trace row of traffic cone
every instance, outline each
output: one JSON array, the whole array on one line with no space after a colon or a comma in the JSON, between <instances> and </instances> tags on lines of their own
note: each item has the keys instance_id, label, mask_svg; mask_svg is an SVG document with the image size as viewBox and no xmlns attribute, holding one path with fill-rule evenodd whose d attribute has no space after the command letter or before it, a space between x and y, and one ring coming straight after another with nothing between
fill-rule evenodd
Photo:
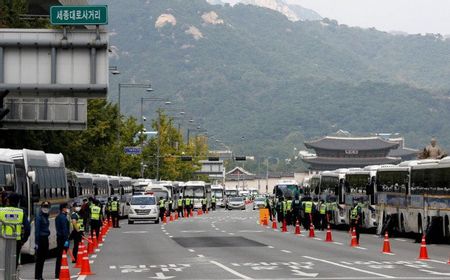
<instances>
[{"instance_id":1,"label":"row of traffic cone","mask_svg":"<svg viewBox=\"0 0 450 280\"><path fill-rule=\"evenodd\" d=\"M104 222L98 238L93 238L89 237L87 240L88 243L86 248L83 239L79 244L77 257L77 261L74 267L81 269L79 275L85 275L85 276L93 274L90 267L89 259L89 255L94 253L96 248L103 242L103 238L107 233L111 227L112 223L110 219ZM67 252L65 249L62 256L60 273L59 280L71 280L67 256ZM70 250L67 251L71 254ZM74 257L72 254L72 260Z\"/></svg>"}]
</instances>

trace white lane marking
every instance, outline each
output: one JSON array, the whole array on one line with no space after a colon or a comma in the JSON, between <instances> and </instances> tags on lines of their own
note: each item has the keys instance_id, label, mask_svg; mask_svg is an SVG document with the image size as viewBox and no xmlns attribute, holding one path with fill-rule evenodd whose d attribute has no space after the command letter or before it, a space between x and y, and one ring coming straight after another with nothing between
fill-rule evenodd
<instances>
[{"instance_id":1,"label":"white lane marking","mask_svg":"<svg viewBox=\"0 0 450 280\"><path fill-rule=\"evenodd\" d=\"M223 233L226 233L226 231L224 230L220 231Z\"/></svg>"},{"instance_id":2,"label":"white lane marking","mask_svg":"<svg viewBox=\"0 0 450 280\"><path fill-rule=\"evenodd\" d=\"M167 237L172 238L174 237L170 235Z\"/></svg>"},{"instance_id":3,"label":"white lane marking","mask_svg":"<svg viewBox=\"0 0 450 280\"><path fill-rule=\"evenodd\" d=\"M425 260L423 261L435 262L436 263L447 264L447 262L437 260L427 259L429 260Z\"/></svg>"},{"instance_id":4,"label":"white lane marking","mask_svg":"<svg viewBox=\"0 0 450 280\"><path fill-rule=\"evenodd\" d=\"M219 231L220 229L219 228L215 228L215 230Z\"/></svg>"},{"instance_id":5,"label":"white lane marking","mask_svg":"<svg viewBox=\"0 0 450 280\"><path fill-rule=\"evenodd\" d=\"M81 275L83 276L80 276L76 279L78 280L82 280L86 279L86 275Z\"/></svg>"},{"instance_id":6,"label":"white lane marking","mask_svg":"<svg viewBox=\"0 0 450 280\"><path fill-rule=\"evenodd\" d=\"M110 269L116 269L116 266L114 265L109 266Z\"/></svg>"},{"instance_id":7,"label":"white lane marking","mask_svg":"<svg viewBox=\"0 0 450 280\"><path fill-rule=\"evenodd\" d=\"M356 271L374 275L386 278L395 278L395 277L388 275L378 273L370 271L357 268L350 266L340 264L330 261L322 259L312 257L308 256L302 256L305 258L313 260L322 262L336 266L345 268Z\"/></svg>"},{"instance_id":8,"label":"white lane marking","mask_svg":"<svg viewBox=\"0 0 450 280\"><path fill-rule=\"evenodd\" d=\"M367 250L367 248L362 247L359 246L355 247L355 248L363 250Z\"/></svg>"},{"instance_id":9,"label":"white lane marking","mask_svg":"<svg viewBox=\"0 0 450 280\"><path fill-rule=\"evenodd\" d=\"M450 273L445 273L432 271L423 269L421 269L419 270L425 272L436 275L450 276Z\"/></svg>"},{"instance_id":10,"label":"white lane marking","mask_svg":"<svg viewBox=\"0 0 450 280\"><path fill-rule=\"evenodd\" d=\"M200 254L196 256L198 256L198 257L202 258L206 257L204 255Z\"/></svg>"},{"instance_id":11,"label":"white lane marking","mask_svg":"<svg viewBox=\"0 0 450 280\"><path fill-rule=\"evenodd\" d=\"M201 230L184 230L180 232L185 233L202 233L207 231Z\"/></svg>"},{"instance_id":12,"label":"white lane marking","mask_svg":"<svg viewBox=\"0 0 450 280\"><path fill-rule=\"evenodd\" d=\"M339 242L332 242L335 244L339 245L343 245L343 243Z\"/></svg>"},{"instance_id":13,"label":"white lane marking","mask_svg":"<svg viewBox=\"0 0 450 280\"><path fill-rule=\"evenodd\" d=\"M234 233L227 233L230 235L234 235Z\"/></svg>"},{"instance_id":14,"label":"white lane marking","mask_svg":"<svg viewBox=\"0 0 450 280\"><path fill-rule=\"evenodd\" d=\"M388 255L396 255L394 253L390 253L382 252L383 254Z\"/></svg>"},{"instance_id":15,"label":"white lane marking","mask_svg":"<svg viewBox=\"0 0 450 280\"><path fill-rule=\"evenodd\" d=\"M95 252L100 252L100 249L95 249Z\"/></svg>"},{"instance_id":16,"label":"white lane marking","mask_svg":"<svg viewBox=\"0 0 450 280\"><path fill-rule=\"evenodd\" d=\"M287 250L279 250L286 253L291 253L291 251Z\"/></svg>"},{"instance_id":17,"label":"white lane marking","mask_svg":"<svg viewBox=\"0 0 450 280\"><path fill-rule=\"evenodd\" d=\"M319 240L323 240L320 238L316 237L312 239Z\"/></svg>"},{"instance_id":18,"label":"white lane marking","mask_svg":"<svg viewBox=\"0 0 450 280\"><path fill-rule=\"evenodd\" d=\"M90 257L93 259L97 258L97 255L95 254L91 255Z\"/></svg>"},{"instance_id":19,"label":"white lane marking","mask_svg":"<svg viewBox=\"0 0 450 280\"><path fill-rule=\"evenodd\" d=\"M148 233L148 231L126 231L124 232L123 233L135 234Z\"/></svg>"},{"instance_id":20,"label":"white lane marking","mask_svg":"<svg viewBox=\"0 0 450 280\"><path fill-rule=\"evenodd\" d=\"M252 278L242 274L220 263L216 261L211 261L209 262L219 267L236 276L241 278L242 279L252 279Z\"/></svg>"},{"instance_id":21,"label":"white lane marking","mask_svg":"<svg viewBox=\"0 0 450 280\"><path fill-rule=\"evenodd\" d=\"M264 231L261 230L240 230L237 232L248 233L259 233Z\"/></svg>"},{"instance_id":22,"label":"white lane marking","mask_svg":"<svg viewBox=\"0 0 450 280\"><path fill-rule=\"evenodd\" d=\"M267 246L267 248L269 248L273 249L275 247L271 246Z\"/></svg>"},{"instance_id":23,"label":"white lane marking","mask_svg":"<svg viewBox=\"0 0 450 280\"><path fill-rule=\"evenodd\" d=\"M398 238L394 238L394 240L404 242L408 241L407 240Z\"/></svg>"},{"instance_id":24,"label":"white lane marking","mask_svg":"<svg viewBox=\"0 0 450 280\"><path fill-rule=\"evenodd\" d=\"M189 252L194 252L196 251L192 249L188 249Z\"/></svg>"}]
</instances>

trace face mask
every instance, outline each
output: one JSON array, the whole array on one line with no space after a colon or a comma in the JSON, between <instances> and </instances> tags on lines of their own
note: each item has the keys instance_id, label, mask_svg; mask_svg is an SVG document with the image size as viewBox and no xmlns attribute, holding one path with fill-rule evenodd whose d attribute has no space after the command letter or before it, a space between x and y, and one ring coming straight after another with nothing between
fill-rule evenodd
<instances>
[{"instance_id":1,"label":"face mask","mask_svg":"<svg viewBox=\"0 0 450 280\"><path fill-rule=\"evenodd\" d=\"M49 208L41 208L42 213L47 214L49 213Z\"/></svg>"},{"instance_id":2,"label":"face mask","mask_svg":"<svg viewBox=\"0 0 450 280\"><path fill-rule=\"evenodd\" d=\"M81 207L75 207L75 211L78 212L81 210Z\"/></svg>"}]
</instances>

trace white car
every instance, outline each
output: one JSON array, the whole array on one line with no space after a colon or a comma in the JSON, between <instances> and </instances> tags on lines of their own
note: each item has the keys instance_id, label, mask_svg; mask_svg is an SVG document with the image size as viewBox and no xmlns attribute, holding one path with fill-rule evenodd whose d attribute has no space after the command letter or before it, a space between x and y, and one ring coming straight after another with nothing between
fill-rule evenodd
<instances>
[{"instance_id":1,"label":"white car","mask_svg":"<svg viewBox=\"0 0 450 280\"><path fill-rule=\"evenodd\" d=\"M227 209L229 210L236 209L245 210L245 198L243 197L230 197L227 203Z\"/></svg>"},{"instance_id":2,"label":"white car","mask_svg":"<svg viewBox=\"0 0 450 280\"><path fill-rule=\"evenodd\" d=\"M263 197L260 197L256 198L253 202L253 210L264 208L265 208L265 202L267 200Z\"/></svg>"},{"instance_id":3,"label":"white car","mask_svg":"<svg viewBox=\"0 0 450 280\"><path fill-rule=\"evenodd\" d=\"M133 195L129 203L130 208L128 216L128 224L132 224L136 221L154 221L157 225L159 222L159 208L156 203L156 197L152 195Z\"/></svg>"}]
</instances>

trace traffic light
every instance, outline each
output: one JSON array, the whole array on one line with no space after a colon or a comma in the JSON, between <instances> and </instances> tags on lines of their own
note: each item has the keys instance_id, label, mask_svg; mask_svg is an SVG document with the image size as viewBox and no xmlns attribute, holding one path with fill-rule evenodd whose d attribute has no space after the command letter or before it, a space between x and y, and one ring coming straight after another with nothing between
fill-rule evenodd
<instances>
[{"instance_id":1,"label":"traffic light","mask_svg":"<svg viewBox=\"0 0 450 280\"><path fill-rule=\"evenodd\" d=\"M7 95L8 95L9 91L10 90L3 90L5 91L0 91L0 121L11 111L7 108L4 108L4 100Z\"/></svg>"},{"instance_id":2,"label":"traffic light","mask_svg":"<svg viewBox=\"0 0 450 280\"><path fill-rule=\"evenodd\" d=\"M234 157L235 161L246 161L246 156L236 156Z\"/></svg>"},{"instance_id":3,"label":"traffic light","mask_svg":"<svg viewBox=\"0 0 450 280\"><path fill-rule=\"evenodd\" d=\"M219 161L219 157L208 157L208 161Z\"/></svg>"},{"instance_id":4,"label":"traffic light","mask_svg":"<svg viewBox=\"0 0 450 280\"><path fill-rule=\"evenodd\" d=\"M181 156L181 161L192 161L192 156Z\"/></svg>"}]
</instances>

